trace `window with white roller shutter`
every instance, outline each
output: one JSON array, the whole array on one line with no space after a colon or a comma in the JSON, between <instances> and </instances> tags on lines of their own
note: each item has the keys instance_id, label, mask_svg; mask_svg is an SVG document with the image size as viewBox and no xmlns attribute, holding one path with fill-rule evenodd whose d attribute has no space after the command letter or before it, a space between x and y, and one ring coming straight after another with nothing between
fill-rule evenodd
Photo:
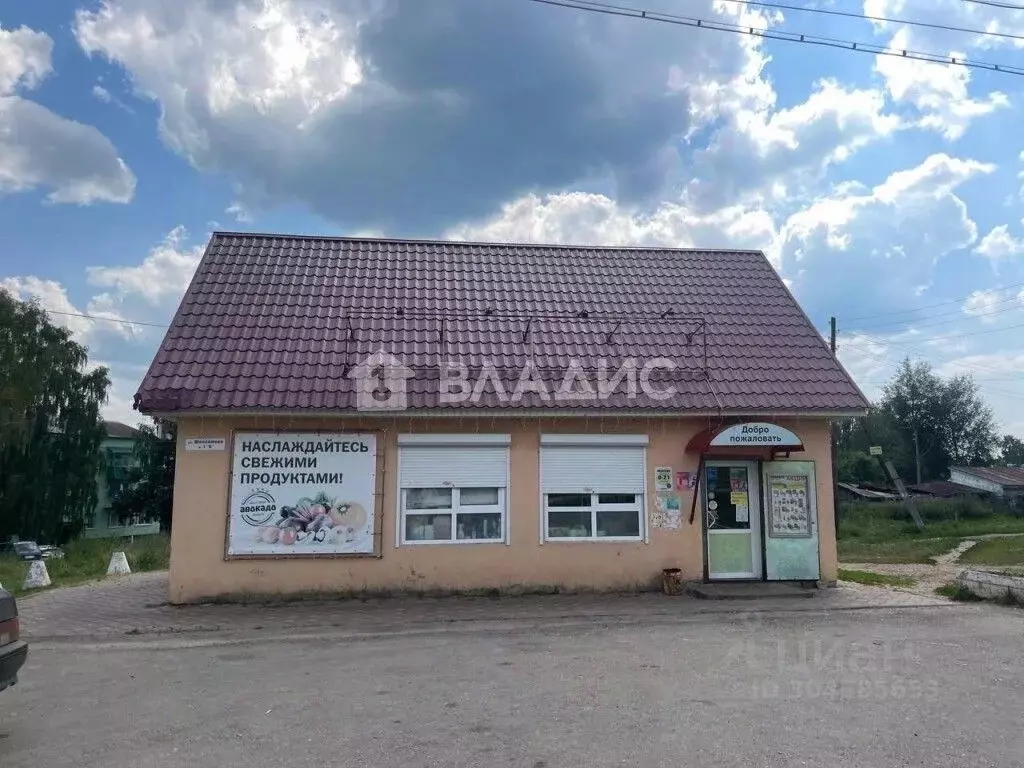
<instances>
[{"instance_id":1,"label":"window with white roller shutter","mask_svg":"<svg viewBox=\"0 0 1024 768\"><path fill-rule=\"evenodd\" d=\"M635 541L645 537L644 499L646 480L646 435L542 435L540 469L543 504L543 536L547 540Z\"/></svg>"},{"instance_id":2,"label":"window with white roller shutter","mask_svg":"<svg viewBox=\"0 0 1024 768\"><path fill-rule=\"evenodd\" d=\"M510 435L427 435L399 435L399 498L398 544L403 545L449 543L499 543L507 540L507 495Z\"/></svg>"}]
</instances>

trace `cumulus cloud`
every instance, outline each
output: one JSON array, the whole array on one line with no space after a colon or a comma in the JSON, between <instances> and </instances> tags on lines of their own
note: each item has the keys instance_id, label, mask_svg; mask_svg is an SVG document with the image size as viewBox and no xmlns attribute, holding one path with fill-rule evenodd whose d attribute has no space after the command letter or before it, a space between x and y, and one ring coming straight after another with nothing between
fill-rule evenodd
<instances>
[{"instance_id":1,"label":"cumulus cloud","mask_svg":"<svg viewBox=\"0 0 1024 768\"><path fill-rule=\"evenodd\" d=\"M899 352L893 352L893 348L888 345L885 340L857 333L843 334L837 349L837 356L843 365L869 398L876 399L880 393L882 383L890 378L900 359Z\"/></svg>"},{"instance_id":2,"label":"cumulus cloud","mask_svg":"<svg viewBox=\"0 0 1024 768\"><path fill-rule=\"evenodd\" d=\"M982 30L988 35L971 35L947 30L913 27L914 46L933 51L947 51L963 48L1024 48L1024 40L1013 36L1024 36L1024 10L1016 10L996 4L973 3L960 0L863 0L863 12L867 15L894 18L919 18L932 22L938 21L948 26ZM904 25L882 22L871 22L878 32L896 32L909 29Z\"/></svg>"},{"instance_id":3,"label":"cumulus cloud","mask_svg":"<svg viewBox=\"0 0 1024 768\"><path fill-rule=\"evenodd\" d=\"M101 291L93 291L82 310L72 302L66 288L58 282L31 275L0 278L0 286L22 300L37 300L41 306L51 312L53 322L68 327L80 342L90 344L115 338L130 341L152 336L149 323L160 325L168 320L190 281L202 256L202 246L188 244L188 233L180 226L174 229L137 264L124 266L94 266L85 268L86 284Z\"/></svg>"},{"instance_id":4,"label":"cumulus cloud","mask_svg":"<svg viewBox=\"0 0 1024 768\"><path fill-rule=\"evenodd\" d=\"M1007 225L1000 225L995 227L986 234L974 249L975 253L997 262L1001 260L1024 254L1024 239L1015 238L1009 233Z\"/></svg>"},{"instance_id":5,"label":"cumulus cloud","mask_svg":"<svg viewBox=\"0 0 1024 768\"><path fill-rule=\"evenodd\" d=\"M902 126L899 118L886 110L884 94L874 89L849 88L829 79L818 81L806 100L792 107L774 110L775 92L769 85L766 89L759 73L747 72L745 85L733 87L736 93L746 92L746 98L736 99L713 112L724 123L714 134L708 147L697 153L694 165L696 178L687 188L687 199L706 208L720 207L745 196L780 200L792 194L786 185L810 183L820 179L829 166L847 159L860 148L891 135Z\"/></svg>"},{"instance_id":6,"label":"cumulus cloud","mask_svg":"<svg viewBox=\"0 0 1024 768\"><path fill-rule=\"evenodd\" d=\"M0 28L0 95L11 94L17 87L35 88L51 70L52 39L44 33L22 27L15 30L7 30Z\"/></svg>"},{"instance_id":7,"label":"cumulus cloud","mask_svg":"<svg viewBox=\"0 0 1024 768\"><path fill-rule=\"evenodd\" d=\"M969 295L961 308L967 316L980 318L983 322L990 323L994 322L996 318L994 315L1005 302L1005 296L998 290L976 290Z\"/></svg>"},{"instance_id":8,"label":"cumulus cloud","mask_svg":"<svg viewBox=\"0 0 1024 768\"><path fill-rule=\"evenodd\" d=\"M254 219L248 207L239 201L234 201L224 212L232 216L236 222L248 224L252 223Z\"/></svg>"},{"instance_id":9,"label":"cumulus cloud","mask_svg":"<svg viewBox=\"0 0 1024 768\"><path fill-rule=\"evenodd\" d=\"M171 299L177 301L186 289L202 256L202 246L187 246L188 234L184 227L180 226L172 230L159 245L153 248L141 263L133 266L95 266L86 268L88 282L92 285L110 290L94 298L94 301L121 303L129 299L137 298L153 306L165 304Z\"/></svg>"},{"instance_id":10,"label":"cumulus cloud","mask_svg":"<svg viewBox=\"0 0 1024 768\"><path fill-rule=\"evenodd\" d=\"M855 184L841 185L834 192L788 218L780 236L781 258L784 272L795 275L795 285L813 309L825 311L842 303L848 295L858 295L863 313L888 311L905 304L908 296L928 285L937 259L975 243L978 230L956 188L970 178L995 172L995 165L935 153L913 168L892 173L885 181L870 189Z\"/></svg>"},{"instance_id":11,"label":"cumulus cloud","mask_svg":"<svg viewBox=\"0 0 1024 768\"><path fill-rule=\"evenodd\" d=\"M248 195L305 202L317 213L357 228L439 229L465 219L490 215L503 203L533 191L556 191L582 184L629 202L653 199L680 168L679 141L688 133L697 81L729 82L747 66L749 45L735 36L647 24L520 2L479 3L448 0L259 0L250 2L174 4L152 0L106 0L97 9L79 11L74 29L83 50L122 64L139 92L160 103L164 141L200 168L227 171L244 183ZM710 0L699 0L692 13L737 16Z\"/></svg>"},{"instance_id":12,"label":"cumulus cloud","mask_svg":"<svg viewBox=\"0 0 1024 768\"><path fill-rule=\"evenodd\" d=\"M13 31L0 28L0 193L24 191L40 187L52 189L48 197L51 202L85 204L100 201L126 203L132 199L136 179L108 139L95 128L60 116L39 104L16 94L17 89L34 89L51 70L52 40L45 34L22 27Z\"/></svg>"},{"instance_id":13,"label":"cumulus cloud","mask_svg":"<svg viewBox=\"0 0 1024 768\"><path fill-rule=\"evenodd\" d=\"M649 212L624 206L604 195L577 192L545 196L528 195L504 206L498 214L486 220L457 227L447 233L449 237L465 240L556 243L590 245L621 245L720 248L766 248L775 236L774 221L764 210L735 207L725 208L708 215L701 215L679 204L665 203Z\"/></svg>"},{"instance_id":14,"label":"cumulus cloud","mask_svg":"<svg viewBox=\"0 0 1024 768\"><path fill-rule=\"evenodd\" d=\"M1009 106L1010 100L1003 92L993 91L980 100L969 96L970 70L962 66L936 64L884 55L876 56L874 68L883 78L888 95L894 102L909 104L917 113L919 127L939 132L950 141L961 137L973 120ZM895 33L888 47L894 50L915 49L909 29L905 27ZM963 57L963 52L950 52L954 56Z\"/></svg>"},{"instance_id":15,"label":"cumulus cloud","mask_svg":"<svg viewBox=\"0 0 1024 768\"><path fill-rule=\"evenodd\" d=\"M79 342L89 347L91 365L105 365L111 369L112 389L104 415L132 424L142 417L131 412L132 397L155 351L162 335L201 258L202 246L190 244L187 231L177 226L136 264L86 267L85 292L90 296L78 303L72 301L65 286L58 282L31 275L0 278L0 287L21 300L35 300L48 311L53 322L68 328Z\"/></svg>"},{"instance_id":16,"label":"cumulus cloud","mask_svg":"<svg viewBox=\"0 0 1024 768\"><path fill-rule=\"evenodd\" d=\"M16 298L23 301L37 301L41 307L51 311L51 321L68 329L80 341L84 341L96 327L97 322L83 316L87 314L74 305L70 299L65 288L59 282L43 279L36 276L12 277L0 279L0 287Z\"/></svg>"},{"instance_id":17,"label":"cumulus cloud","mask_svg":"<svg viewBox=\"0 0 1024 768\"><path fill-rule=\"evenodd\" d=\"M37 103L14 96L0 97L0 192L15 192L41 187L53 188L48 197L51 202L85 204L100 201L127 203L133 198L136 180L108 139L94 127L61 117Z\"/></svg>"}]
</instances>

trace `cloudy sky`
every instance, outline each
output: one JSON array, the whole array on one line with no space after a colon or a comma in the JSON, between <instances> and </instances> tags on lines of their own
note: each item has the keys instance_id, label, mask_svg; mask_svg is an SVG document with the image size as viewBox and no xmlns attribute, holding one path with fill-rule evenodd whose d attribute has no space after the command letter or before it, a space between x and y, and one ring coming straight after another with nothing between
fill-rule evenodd
<instances>
[{"instance_id":1,"label":"cloudy sky","mask_svg":"<svg viewBox=\"0 0 1024 768\"><path fill-rule=\"evenodd\" d=\"M872 396L905 355L929 361L942 373L973 372L1006 432L1024 434L1024 133L1024 77L593 13L519 0L55 0L29 3L0 0L0 285L22 297L37 296L113 373L109 417L134 422L131 398L212 232L216 229L586 243L762 248L819 327L839 317L841 359ZM781 30L1024 67L1024 13L963 0L787 0L790 5L891 19L886 21L768 8L733 0L617 0L616 4L767 30ZM966 28L959 32L906 24L899 19Z\"/></svg>"}]
</instances>

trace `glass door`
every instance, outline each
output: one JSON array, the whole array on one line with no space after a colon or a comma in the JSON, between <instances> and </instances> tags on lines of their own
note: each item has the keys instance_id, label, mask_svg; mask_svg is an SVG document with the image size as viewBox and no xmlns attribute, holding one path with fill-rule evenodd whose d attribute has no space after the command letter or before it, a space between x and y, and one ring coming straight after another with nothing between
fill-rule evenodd
<instances>
[{"instance_id":1,"label":"glass door","mask_svg":"<svg viewBox=\"0 0 1024 768\"><path fill-rule=\"evenodd\" d=\"M765 545L766 551L766 575L768 580L817 580L820 576L815 467L814 462L800 461L779 461L764 464L767 504Z\"/></svg>"},{"instance_id":2,"label":"glass door","mask_svg":"<svg viewBox=\"0 0 1024 768\"><path fill-rule=\"evenodd\" d=\"M706 555L709 579L760 579L762 575L760 491L758 484L758 464L752 461L706 461L704 470L703 489L706 535Z\"/></svg>"}]
</instances>

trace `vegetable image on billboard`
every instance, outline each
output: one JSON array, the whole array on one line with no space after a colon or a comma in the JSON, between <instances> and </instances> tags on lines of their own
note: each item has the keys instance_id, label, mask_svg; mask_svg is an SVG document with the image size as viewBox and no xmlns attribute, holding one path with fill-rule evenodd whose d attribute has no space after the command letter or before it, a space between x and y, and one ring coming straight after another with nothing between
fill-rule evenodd
<instances>
[{"instance_id":1,"label":"vegetable image on billboard","mask_svg":"<svg viewBox=\"0 0 1024 768\"><path fill-rule=\"evenodd\" d=\"M228 556L290 556L374 554L374 523L376 471L376 438L374 434L322 433L236 433L234 443L227 549Z\"/></svg>"}]
</instances>

